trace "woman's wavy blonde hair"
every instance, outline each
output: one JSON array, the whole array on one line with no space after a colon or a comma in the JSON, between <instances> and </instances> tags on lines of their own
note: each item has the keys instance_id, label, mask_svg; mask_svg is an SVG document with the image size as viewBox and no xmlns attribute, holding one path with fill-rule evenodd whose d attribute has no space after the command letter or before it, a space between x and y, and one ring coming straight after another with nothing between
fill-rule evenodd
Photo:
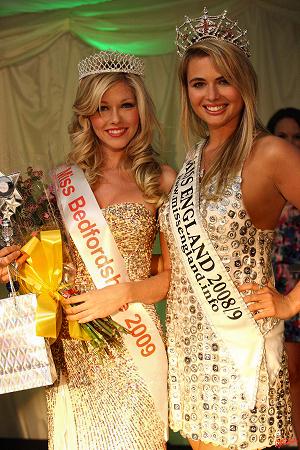
<instances>
[{"instance_id":1,"label":"woman's wavy blonde hair","mask_svg":"<svg viewBox=\"0 0 300 450\"><path fill-rule=\"evenodd\" d=\"M129 143L126 149L126 154L122 162L122 168L126 169L131 171L138 186L143 193L145 200L158 206L162 203L164 196L160 189L160 183L161 167L155 158L157 154L151 145L153 134L156 129L160 132L160 127L156 117L154 105L151 98L146 89L143 81L140 76L134 74L120 73L105 73L94 75L90 75L82 79L79 84L73 108L73 119L69 127L69 132L72 145L72 149L68 156L68 162L77 164L85 173L87 179L92 186L103 176L103 167L104 159L101 149L101 142L95 134L90 121L90 116L96 113L101 102L102 97L107 90L119 82L125 82L132 90L136 98L140 121L138 131Z\"/></svg>"},{"instance_id":2,"label":"woman's wavy blonde hair","mask_svg":"<svg viewBox=\"0 0 300 450\"><path fill-rule=\"evenodd\" d=\"M213 164L202 179L201 188L210 198L215 199L219 198L223 190L233 179L241 168L243 163L250 152L255 140L260 137L266 132L257 114L257 76L250 61L241 49L236 46L225 41L214 39L206 39L190 47L183 56L179 69L179 76L181 87L181 114L184 137L188 147L192 137L199 139L199 137L207 139L210 135L206 123L199 118L194 111L189 100L187 74L189 62L193 59L209 56L224 78L238 90L244 102L239 124L233 134L227 139ZM208 184L214 176L218 176L215 194L209 195L207 191Z\"/></svg>"}]
</instances>

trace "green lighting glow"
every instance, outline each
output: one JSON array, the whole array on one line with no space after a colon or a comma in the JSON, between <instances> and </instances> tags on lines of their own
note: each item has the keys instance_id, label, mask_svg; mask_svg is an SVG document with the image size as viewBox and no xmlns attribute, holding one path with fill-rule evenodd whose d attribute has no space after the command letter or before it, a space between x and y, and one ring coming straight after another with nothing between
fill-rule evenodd
<instances>
[{"instance_id":1,"label":"green lighting glow","mask_svg":"<svg viewBox=\"0 0 300 450\"><path fill-rule=\"evenodd\" d=\"M7 0L1 0L0 9L0 16L4 17L5 16L15 15L25 13L40 13L46 11L50 11L64 9L68 9L91 5L95 5L103 3L111 3L112 0L67 0L53 1L43 0L35 1L13 0L15 1Z\"/></svg>"},{"instance_id":2,"label":"green lighting glow","mask_svg":"<svg viewBox=\"0 0 300 450\"><path fill-rule=\"evenodd\" d=\"M141 56L152 55L156 55L168 53L174 50L173 46L172 37L163 41L161 40L147 42L142 40L131 42L118 41L114 40L114 42L104 42L100 40L93 39L85 36L85 42L90 46L96 49L103 50L115 50L127 53Z\"/></svg>"}]
</instances>

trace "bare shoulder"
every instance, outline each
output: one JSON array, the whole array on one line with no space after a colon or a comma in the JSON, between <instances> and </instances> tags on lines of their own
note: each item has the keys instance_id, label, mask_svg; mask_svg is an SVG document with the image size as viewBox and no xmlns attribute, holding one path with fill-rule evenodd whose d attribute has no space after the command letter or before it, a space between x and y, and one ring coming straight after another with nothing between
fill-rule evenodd
<instances>
[{"instance_id":1,"label":"bare shoulder","mask_svg":"<svg viewBox=\"0 0 300 450\"><path fill-rule=\"evenodd\" d=\"M162 164L161 166L162 174L161 172L160 182L160 186L161 190L165 193L169 193L173 185L177 175L177 173L173 168L166 164Z\"/></svg>"},{"instance_id":2,"label":"bare shoulder","mask_svg":"<svg viewBox=\"0 0 300 450\"><path fill-rule=\"evenodd\" d=\"M298 161L299 164L300 158L300 153L298 149L294 146L285 140L272 135L268 135L258 139L253 148L253 157L258 159L262 162L267 163L269 167L275 166L274 167L278 166L278 163L289 164Z\"/></svg>"},{"instance_id":3,"label":"bare shoulder","mask_svg":"<svg viewBox=\"0 0 300 450\"><path fill-rule=\"evenodd\" d=\"M299 193L300 189L300 152L298 148L281 138L273 136L265 136L258 140L255 144L250 155L249 161L250 171L255 175L257 183L259 178L262 186L263 182L263 190L265 193L269 189L278 194L283 198L288 201L299 209L300 203Z\"/></svg>"}]
</instances>

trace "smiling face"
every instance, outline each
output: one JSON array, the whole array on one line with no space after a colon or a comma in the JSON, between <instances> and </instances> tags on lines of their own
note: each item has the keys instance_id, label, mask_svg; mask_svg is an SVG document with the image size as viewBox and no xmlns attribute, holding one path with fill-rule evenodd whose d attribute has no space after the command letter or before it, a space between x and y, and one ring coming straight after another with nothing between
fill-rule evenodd
<instances>
[{"instance_id":1,"label":"smiling face","mask_svg":"<svg viewBox=\"0 0 300 450\"><path fill-rule=\"evenodd\" d=\"M111 87L103 94L98 112L89 117L94 131L102 144L102 150L105 152L114 151L123 151L135 135L139 127L139 113L135 96L133 91L125 81L120 81Z\"/></svg>"},{"instance_id":2,"label":"smiling face","mask_svg":"<svg viewBox=\"0 0 300 450\"><path fill-rule=\"evenodd\" d=\"M238 125L244 105L241 95L237 89L225 79L213 63L210 56L204 56L202 57L194 57L189 62L187 70L187 78L188 96L193 110L198 117L205 122L210 130L225 127L233 131Z\"/></svg>"}]
</instances>

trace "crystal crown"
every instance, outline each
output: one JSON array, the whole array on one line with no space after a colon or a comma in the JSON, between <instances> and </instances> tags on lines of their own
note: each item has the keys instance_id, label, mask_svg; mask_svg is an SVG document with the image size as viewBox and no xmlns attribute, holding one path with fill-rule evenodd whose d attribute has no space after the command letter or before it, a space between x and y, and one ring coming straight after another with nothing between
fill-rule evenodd
<instances>
[{"instance_id":1,"label":"crystal crown","mask_svg":"<svg viewBox=\"0 0 300 450\"><path fill-rule=\"evenodd\" d=\"M207 8L204 6L203 15L197 18L190 18L185 15L185 22L180 26L176 28L176 37L177 53L181 56L183 56L186 50L191 46L196 43L206 39L215 39L227 41L237 46L249 57L250 53L249 41L246 39L247 30L242 30L238 25L238 21L233 21L227 17L227 12L225 9L222 14L214 16L209 16Z\"/></svg>"},{"instance_id":2,"label":"crystal crown","mask_svg":"<svg viewBox=\"0 0 300 450\"><path fill-rule=\"evenodd\" d=\"M79 80L89 75L96 74L112 72L119 72L130 73L142 76L144 75L144 63L142 59L138 57L128 54L123 53L116 51L101 51L85 58L79 62L78 67L79 76Z\"/></svg>"}]
</instances>

